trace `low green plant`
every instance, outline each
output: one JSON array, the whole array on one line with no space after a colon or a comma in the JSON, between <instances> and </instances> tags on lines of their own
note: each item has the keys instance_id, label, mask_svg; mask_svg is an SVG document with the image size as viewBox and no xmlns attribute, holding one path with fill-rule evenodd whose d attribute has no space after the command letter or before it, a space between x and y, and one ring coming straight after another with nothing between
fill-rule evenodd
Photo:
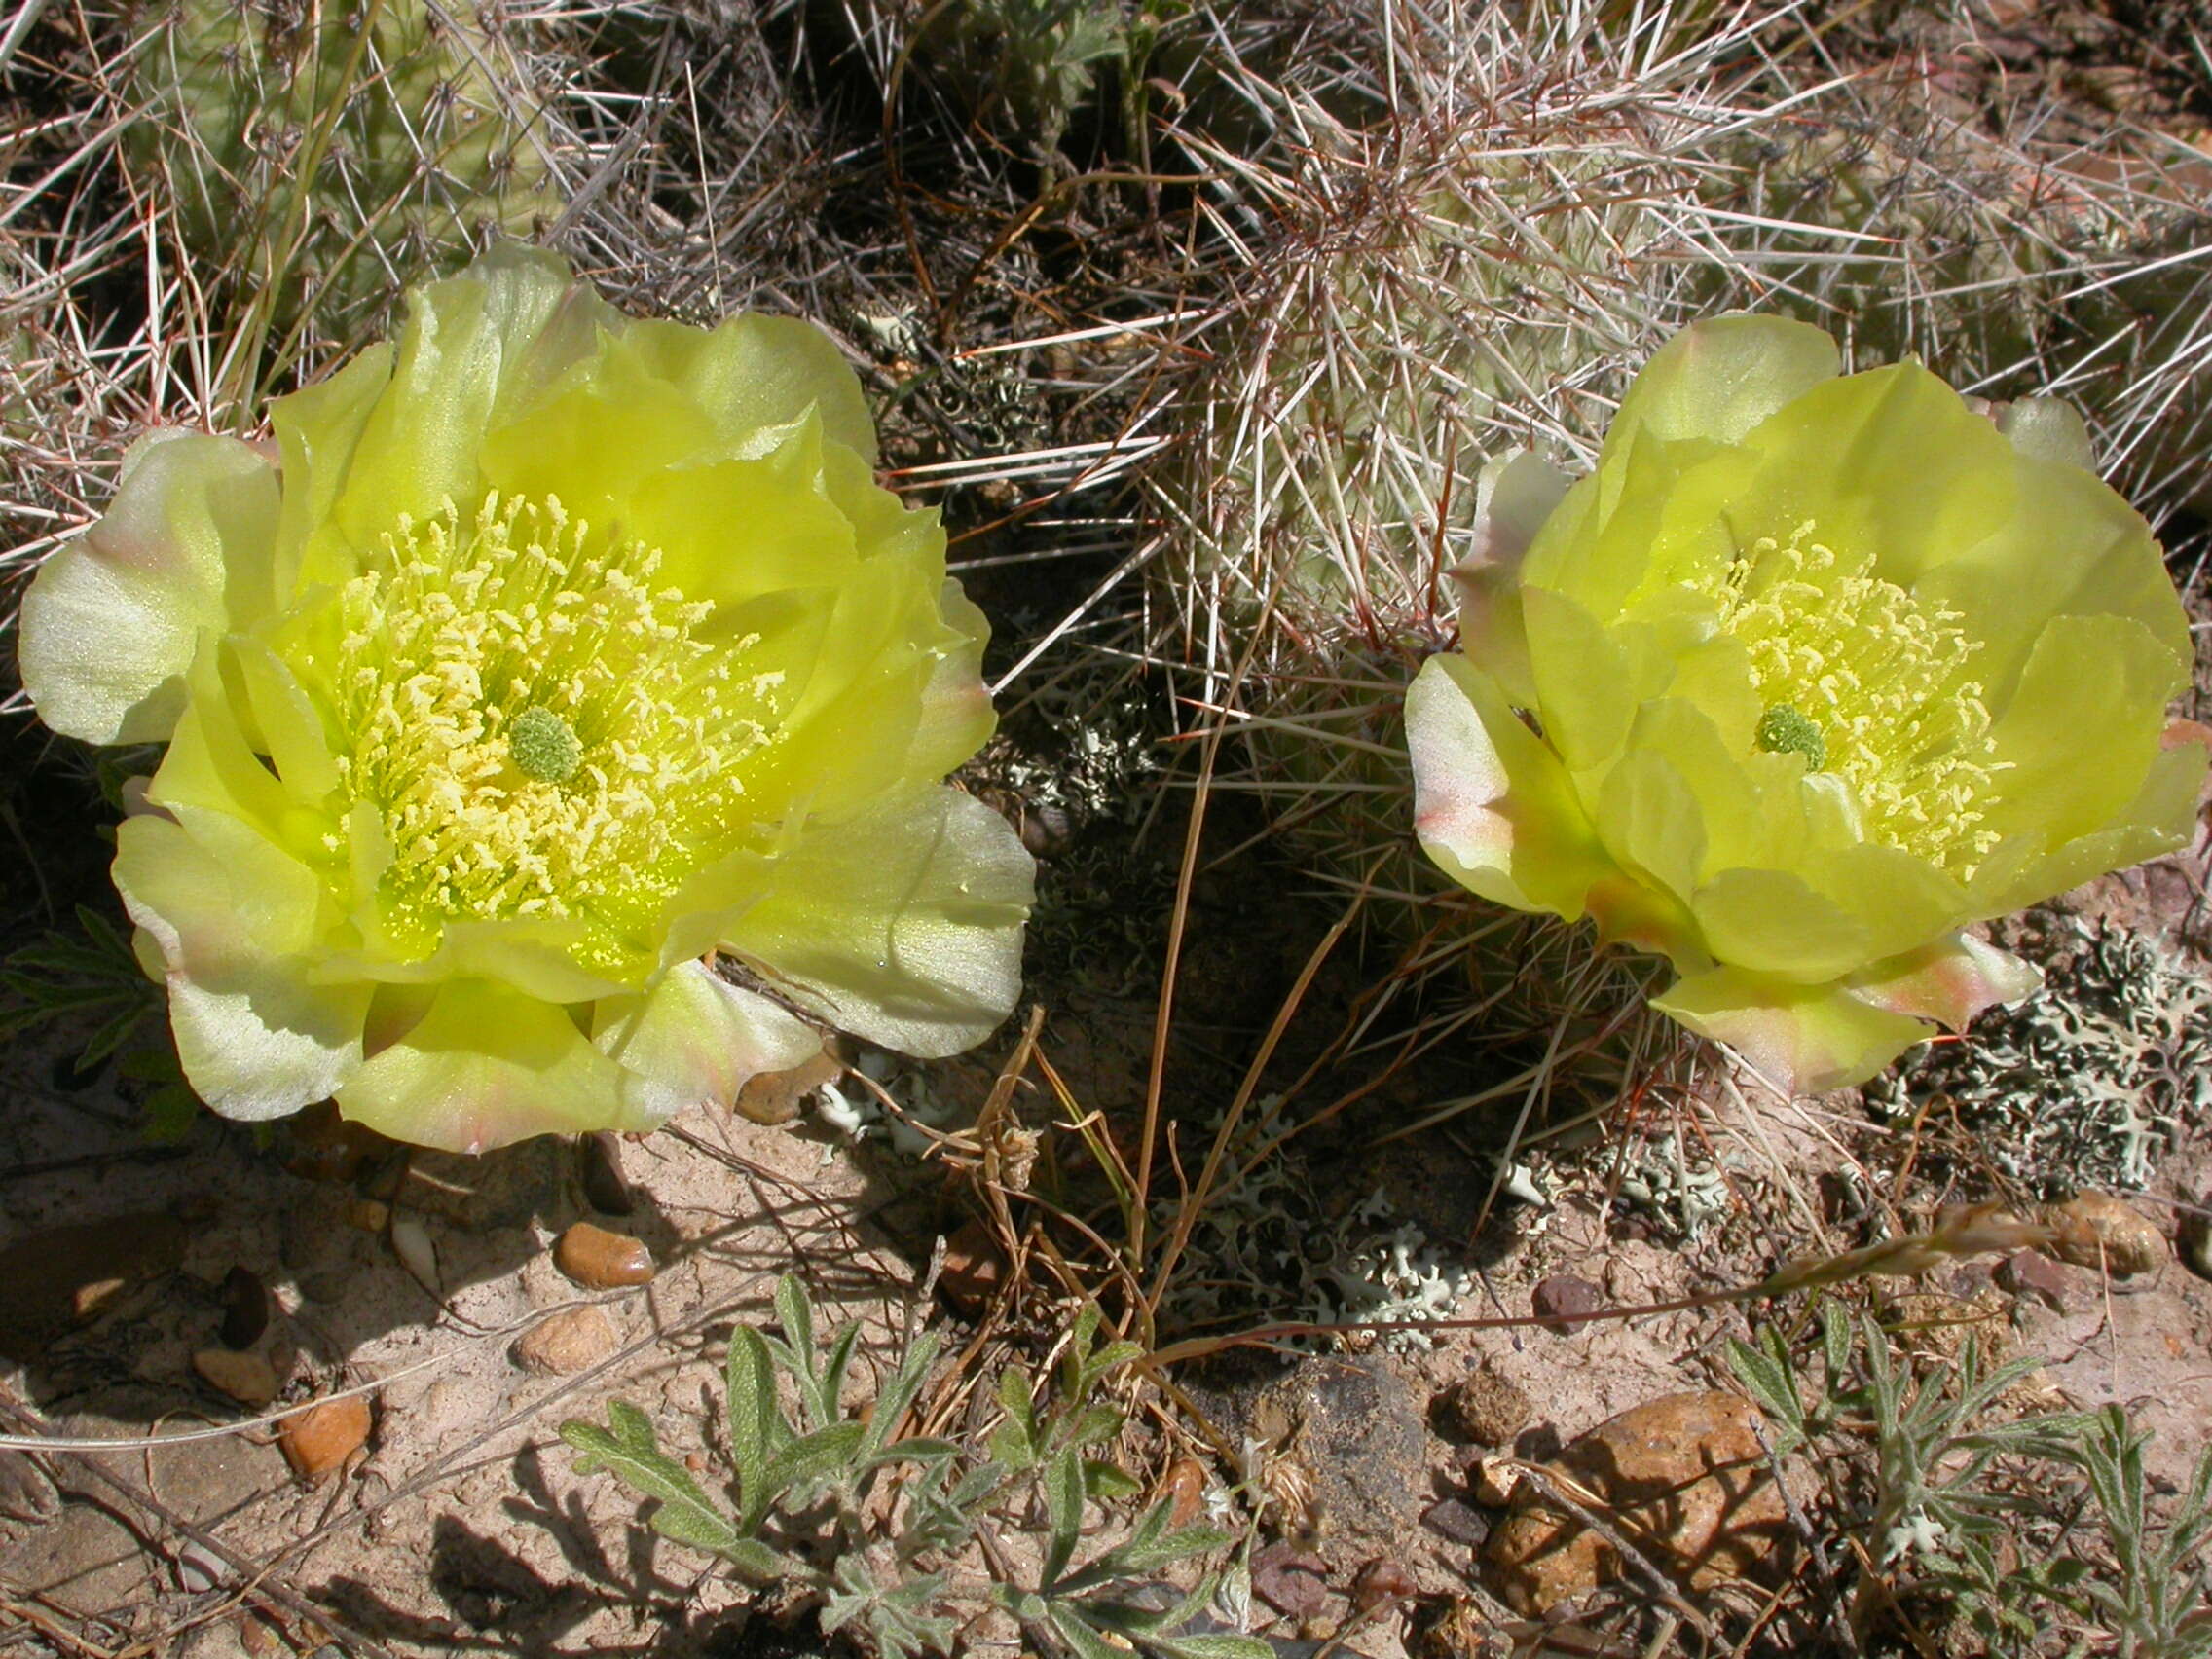
<instances>
[{"instance_id":1,"label":"low green plant","mask_svg":"<svg viewBox=\"0 0 2212 1659\"><path fill-rule=\"evenodd\" d=\"M1157 54L1194 11L1189 0L1160 0L1138 7L1129 0L940 0L927 4L872 0L874 16L899 22L893 33L904 36L915 73L945 88L978 119L1010 137L1023 138L1040 160L1058 151L1078 113L1100 96L1101 85L1120 88L1120 111L1101 111L1109 126L1117 112L1124 143L1141 153L1149 115L1149 80Z\"/></svg>"},{"instance_id":2,"label":"low green plant","mask_svg":"<svg viewBox=\"0 0 2212 1659\"><path fill-rule=\"evenodd\" d=\"M8 999L0 1008L0 1044L51 1027L73 1025L86 1033L70 1065L80 1077L88 1077L113 1057L122 1076L147 1087L142 1101L142 1127L149 1139L159 1142L181 1140L198 1115L200 1103L187 1085L164 1021L160 986L147 978L128 937L99 912L80 904L75 910L76 930L52 929L0 961L0 988Z\"/></svg>"},{"instance_id":3,"label":"low green plant","mask_svg":"<svg viewBox=\"0 0 2212 1659\"><path fill-rule=\"evenodd\" d=\"M783 1276L774 1295L781 1339L742 1325L733 1334L726 1365L728 1456L736 1481L730 1505L716 1501L682 1464L659 1450L652 1421L632 1404L609 1402L608 1427L571 1419L560 1432L578 1453L578 1473L606 1470L658 1505L648 1523L667 1538L719 1555L750 1582L796 1589L818 1605L824 1633L849 1631L884 1659L953 1652L966 1617L994 1606L1016 1618L1034 1646L1083 1659L1124 1659L1130 1646L1170 1659L1267 1659L1267 1644L1247 1637L1182 1630L1213 1598L1214 1573L1155 1608L1134 1593L1167 1567L1227 1546L1230 1536L1214 1527L1173 1524L1166 1500L1144 1511L1119 1539L1079 1562L1088 1507L1132 1496L1138 1483L1093 1452L1122 1429L1124 1412L1095 1397L1102 1381L1141 1352L1129 1342L1100 1342L1098 1308L1088 1304L1078 1317L1058 1368L1058 1388L1042 1396L1018 1368L1001 1373L994 1391L1004 1417L980 1452L944 1438L900 1433L940 1349L938 1332L924 1332L906 1349L864 1415L840 1403L861 1328L856 1321L821 1344L811 1300L795 1276ZM1022 1573L1003 1544L993 1518L1007 1517L1043 1539L1038 1569ZM788 1380L797 1410L787 1410L779 1380ZM964 1570L979 1555L984 1572ZM1023 1517L1042 1514L1041 1531Z\"/></svg>"},{"instance_id":4,"label":"low green plant","mask_svg":"<svg viewBox=\"0 0 2212 1659\"><path fill-rule=\"evenodd\" d=\"M952 26L962 48L992 64L992 91L1023 129L1034 133L1042 150L1056 148L1076 110L1091 96L1099 63L1129 61L1129 24L1119 0L956 0Z\"/></svg>"},{"instance_id":5,"label":"low green plant","mask_svg":"<svg viewBox=\"0 0 2212 1659\"><path fill-rule=\"evenodd\" d=\"M1853 1599L1861 1626L1879 1604L1940 1606L1990 1654L2112 1653L2133 1659L2199 1659L2212 1654L2212 1586L2204 1548L2212 1536L2212 1450L2199 1458L2185 1493L2162 1515L2155 1502L2144 1452L2153 1437L2115 1404L2094 1411L2009 1415L2003 1402L2041 1363L2032 1357L1991 1364L1978 1339L1969 1334L1956 1359L1917 1365L1895 1357L1882 1326L1825 1302L1818 1309L1818 1367L1803 1367L1785 1331L1771 1325L1730 1347L1730 1369L1779 1431L1772 1448L1779 1458L1802 1452L1817 1458L1828 1481L1831 1520L1866 1566Z\"/></svg>"}]
</instances>

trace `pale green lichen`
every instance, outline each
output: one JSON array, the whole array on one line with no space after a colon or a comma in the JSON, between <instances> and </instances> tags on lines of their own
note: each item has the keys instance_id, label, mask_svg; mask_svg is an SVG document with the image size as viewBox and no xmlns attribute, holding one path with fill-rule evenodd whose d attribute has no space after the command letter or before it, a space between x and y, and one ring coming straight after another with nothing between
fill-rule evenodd
<instances>
[{"instance_id":1,"label":"pale green lichen","mask_svg":"<svg viewBox=\"0 0 2212 1659\"><path fill-rule=\"evenodd\" d=\"M2015 1007L1983 1016L1966 1042L1930 1045L1867 1088L1868 1102L1891 1119L1917 1121L1933 1111L1974 1133L1974 1144L2001 1172L2046 1198L2064 1198L2085 1189L2145 1190L2159 1160L2212 1105L2212 983L2159 940L2122 926L2059 912L2033 912L2013 944L2045 963L2046 986Z\"/></svg>"}]
</instances>

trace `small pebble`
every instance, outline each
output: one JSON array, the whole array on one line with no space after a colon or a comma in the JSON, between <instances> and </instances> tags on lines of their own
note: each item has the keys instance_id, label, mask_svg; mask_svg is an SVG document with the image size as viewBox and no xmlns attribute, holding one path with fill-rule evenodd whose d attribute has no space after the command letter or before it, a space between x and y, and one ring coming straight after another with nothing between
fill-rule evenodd
<instances>
[{"instance_id":1,"label":"small pebble","mask_svg":"<svg viewBox=\"0 0 2212 1659\"><path fill-rule=\"evenodd\" d=\"M1355 1575L1349 1599L1356 1613L1367 1614L1386 1604L1411 1598L1418 1593L1418 1586L1402 1565L1385 1557L1377 1557L1364 1565Z\"/></svg>"},{"instance_id":2,"label":"small pebble","mask_svg":"<svg viewBox=\"0 0 2212 1659\"><path fill-rule=\"evenodd\" d=\"M189 1594L201 1594L217 1587L229 1574L228 1564L212 1551L187 1539L178 1552L175 1564L179 1587Z\"/></svg>"},{"instance_id":3,"label":"small pebble","mask_svg":"<svg viewBox=\"0 0 2212 1659\"><path fill-rule=\"evenodd\" d=\"M562 1310L547 1317L523 1335L514 1346L514 1357L524 1369L541 1376L566 1376L582 1372L613 1352L617 1345L617 1335L604 1312L595 1305Z\"/></svg>"},{"instance_id":4,"label":"small pebble","mask_svg":"<svg viewBox=\"0 0 2212 1659\"><path fill-rule=\"evenodd\" d=\"M1470 1473L1470 1489L1477 1502L1489 1508L1503 1508L1511 1501L1522 1479L1522 1471L1514 1458L1507 1456L1490 1456L1482 1458Z\"/></svg>"},{"instance_id":5,"label":"small pebble","mask_svg":"<svg viewBox=\"0 0 2212 1659\"><path fill-rule=\"evenodd\" d=\"M2037 1252L2024 1250L2015 1253L1998 1266L1995 1275L1997 1285L2019 1298L2039 1301L2054 1311L2065 1311L2067 1283L2065 1272L2061 1266Z\"/></svg>"},{"instance_id":6,"label":"small pebble","mask_svg":"<svg viewBox=\"0 0 2212 1659\"><path fill-rule=\"evenodd\" d=\"M1777 1552L1793 1547L1796 1537L1760 1439L1757 1410L1739 1396L1715 1391L1663 1396L1619 1414L1568 1443L1542 1479L1524 1478L1511 1510L1485 1543L1481 1568L1488 1588L1523 1616L1536 1617L1624 1573L1622 1550L1631 1540L1651 1564L1692 1590L1746 1578ZM1553 1504L1547 1493L1573 1493L1585 1512L1604 1519L1596 1527Z\"/></svg>"},{"instance_id":7,"label":"small pebble","mask_svg":"<svg viewBox=\"0 0 2212 1659\"><path fill-rule=\"evenodd\" d=\"M1327 1560L1287 1541L1278 1541L1260 1550L1251 1560L1251 1582L1255 1595L1278 1611L1300 1619L1315 1617L1327 1606Z\"/></svg>"},{"instance_id":8,"label":"small pebble","mask_svg":"<svg viewBox=\"0 0 2212 1659\"><path fill-rule=\"evenodd\" d=\"M1567 1274L1556 1274L1539 1281L1531 1291L1531 1309L1546 1329L1560 1336L1573 1336L1580 1324L1570 1316L1594 1313L1604 1306L1604 1297L1600 1287L1586 1279Z\"/></svg>"},{"instance_id":9,"label":"small pebble","mask_svg":"<svg viewBox=\"0 0 2212 1659\"><path fill-rule=\"evenodd\" d=\"M1156 1506L1163 1501L1169 1503L1169 1526L1171 1530L1180 1530L1197 1520L1202 1507L1207 1484L1204 1468L1194 1458L1182 1456L1171 1463L1151 1494L1148 1506Z\"/></svg>"},{"instance_id":10,"label":"small pebble","mask_svg":"<svg viewBox=\"0 0 2212 1659\"><path fill-rule=\"evenodd\" d=\"M266 1287L258 1275L241 1266L234 1266L226 1275L221 1290L224 1312L219 1337L225 1347L241 1350L251 1347L267 1330L270 1320L270 1300Z\"/></svg>"},{"instance_id":11,"label":"small pebble","mask_svg":"<svg viewBox=\"0 0 2212 1659\"><path fill-rule=\"evenodd\" d=\"M279 1445L297 1476L304 1482L314 1483L338 1472L366 1440L372 1425L372 1410L365 1395L351 1395L316 1403L284 1419L278 1427Z\"/></svg>"},{"instance_id":12,"label":"small pebble","mask_svg":"<svg viewBox=\"0 0 2212 1659\"><path fill-rule=\"evenodd\" d=\"M766 1125L780 1125L799 1117L805 1097L840 1077L846 1068L842 1056L827 1045L823 1052L787 1071L756 1074L742 1086L734 1106L739 1114L753 1122Z\"/></svg>"},{"instance_id":13,"label":"small pebble","mask_svg":"<svg viewBox=\"0 0 2212 1659\"><path fill-rule=\"evenodd\" d=\"M431 1297L443 1301L443 1292L436 1248L427 1230L420 1220L406 1212L392 1213L389 1226L389 1236L394 1252L407 1272Z\"/></svg>"},{"instance_id":14,"label":"small pebble","mask_svg":"<svg viewBox=\"0 0 2212 1659\"><path fill-rule=\"evenodd\" d=\"M390 1205L380 1199L365 1198L349 1198L346 1210L346 1218L348 1225L363 1233L381 1235L387 1231L391 1218Z\"/></svg>"},{"instance_id":15,"label":"small pebble","mask_svg":"<svg viewBox=\"0 0 2212 1659\"><path fill-rule=\"evenodd\" d=\"M937 1287L955 1311L970 1318L981 1315L1005 1281L1006 1265L992 1229L981 1220L970 1218L947 1238Z\"/></svg>"},{"instance_id":16,"label":"small pebble","mask_svg":"<svg viewBox=\"0 0 2212 1659\"><path fill-rule=\"evenodd\" d=\"M1535 1417L1535 1407L1524 1390L1487 1365L1479 1366L1438 1394L1431 1412L1437 1428L1447 1439L1490 1447L1508 1445Z\"/></svg>"},{"instance_id":17,"label":"small pebble","mask_svg":"<svg viewBox=\"0 0 2212 1659\"><path fill-rule=\"evenodd\" d=\"M2051 1253L2074 1265L2109 1272L2114 1276L2124 1277L2153 1271L2167 1255L2166 1237L2149 1218L2124 1201L2108 1194L2089 1192L2046 1209L2044 1218L2059 1232Z\"/></svg>"},{"instance_id":18,"label":"small pebble","mask_svg":"<svg viewBox=\"0 0 2212 1659\"><path fill-rule=\"evenodd\" d=\"M2212 1194L2207 1194L2196 1207L2182 1211L2176 1246L2181 1261L2198 1276L2212 1281Z\"/></svg>"},{"instance_id":19,"label":"small pebble","mask_svg":"<svg viewBox=\"0 0 2212 1659\"><path fill-rule=\"evenodd\" d=\"M255 1408L268 1405L276 1399L280 1383L269 1360L255 1351L239 1351L225 1346L197 1349L192 1360L195 1371L214 1388L244 1405Z\"/></svg>"},{"instance_id":20,"label":"small pebble","mask_svg":"<svg viewBox=\"0 0 2212 1659\"><path fill-rule=\"evenodd\" d=\"M621 1170L620 1136L605 1130L584 1135L578 1142L578 1172L585 1198L593 1209L603 1214L626 1217L635 1210L635 1198Z\"/></svg>"},{"instance_id":21,"label":"small pebble","mask_svg":"<svg viewBox=\"0 0 2212 1659\"><path fill-rule=\"evenodd\" d=\"M649 1250L640 1239L580 1221L568 1228L559 1238L554 1251L556 1265L574 1282L591 1289L606 1289L648 1283L654 1276L655 1267Z\"/></svg>"},{"instance_id":22,"label":"small pebble","mask_svg":"<svg viewBox=\"0 0 2212 1659\"><path fill-rule=\"evenodd\" d=\"M80 1322L89 1322L129 1286L129 1280L120 1276L85 1280L72 1291L72 1315Z\"/></svg>"},{"instance_id":23,"label":"small pebble","mask_svg":"<svg viewBox=\"0 0 2212 1659\"><path fill-rule=\"evenodd\" d=\"M1423 1525L1454 1543L1478 1547L1487 1539L1493 1523L1459 1498L1448 1497L1431 1504L1422 1514Z\"/></svg>"}]
</instances>

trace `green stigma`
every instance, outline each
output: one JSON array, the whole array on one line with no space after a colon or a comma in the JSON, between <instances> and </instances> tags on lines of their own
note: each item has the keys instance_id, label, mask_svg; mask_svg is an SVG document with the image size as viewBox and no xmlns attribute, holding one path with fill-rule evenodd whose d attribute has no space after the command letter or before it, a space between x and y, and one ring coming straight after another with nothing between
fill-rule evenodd
<instances>
[{"instance_id":1,"label":"green stigma","mask_svg":"<svg viewBox=\"0 0 2212 1659\"><path fill-rule=\"evenodd\" d=\"M548 783L566 783L576 771L582 759L582 745L567 723L556 714L540 705L524 709L511 723L506 736L515 766L532 779Z\"/></svg>"},{"instance_id":2,"label":"green stigma","mask_svg":"<svg viewBox=\"0 0 2212 1659\"><path fill-rule=\"evenodd\" d=\"M1801 711L1786 703L1778 703L1768 708L1759 720L1755 736L1758 749L1770 753L1793 753L1804 756L1808 772L1824 770L1826 758L1826 743L1819 726Z\"/></svg>"}]
</instances>

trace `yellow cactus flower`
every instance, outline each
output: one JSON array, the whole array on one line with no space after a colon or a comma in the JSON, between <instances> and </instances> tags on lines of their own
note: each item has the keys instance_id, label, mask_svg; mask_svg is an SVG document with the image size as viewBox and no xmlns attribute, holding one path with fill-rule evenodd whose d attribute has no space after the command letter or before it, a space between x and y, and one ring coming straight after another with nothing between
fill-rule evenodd
<instances>
[{"instance_id":1,"label":"yellow cactus flower","mask_svg":"<svg viewBox=\"0 0 2212 1659\"><path fill-rule=\"evenodd\" d=\"M1963 930L2181 844L2192 830L2206 764L2199 743L2167 743L2166 703L2189 682L2189 627L2148 526L2091 471L2080 417L2045 399L1981 411L1912 362L1844 377L1830 337L1803 324L1738 314L1696 324L1663 347L1628 391L1593 473L1570 486L1526 456L1485 481L1491 515L1484 561L1462 574L1461 650L1424 662L1406 702L1419 838L1438 866L1478 895L1520 908L1595 920L1603 936L1667 956L1680 977L1655 1005L1687 1027L1730 1044L1782 1088L1812 1090L1864 1081L1911 1044L2034 988L2033 969Z\"/></svg>"},{"instance_id":2,"label":"yellow cactus flower","mask_svg":"<svg viewBox=\"0 0 2212 1659\"><path fill-rule=\"evenodd\" d=\"M1034 865L1001 818L941 781L992 729L978 668L987 625L945 573L943 531L874 483L874 434L857 380L827 336L801 321L745 314L709 331L617 313L550 255L509 247L414 294L399 337L273 406L274 447L165 430L140 441L107 515L42 568L22 606L22 680L50 727L94 743L168 743L140 811L121 825L114 873L150 972L165 982L185 1075L218 1112L258 1121L332 1096L346 1115L402 1140L473 1152L551 1129L640 1128L819 1050L819 1021L908 1054L939 1057L979 1042L1013 1007Z\"/></svg>"}]
</instances>

